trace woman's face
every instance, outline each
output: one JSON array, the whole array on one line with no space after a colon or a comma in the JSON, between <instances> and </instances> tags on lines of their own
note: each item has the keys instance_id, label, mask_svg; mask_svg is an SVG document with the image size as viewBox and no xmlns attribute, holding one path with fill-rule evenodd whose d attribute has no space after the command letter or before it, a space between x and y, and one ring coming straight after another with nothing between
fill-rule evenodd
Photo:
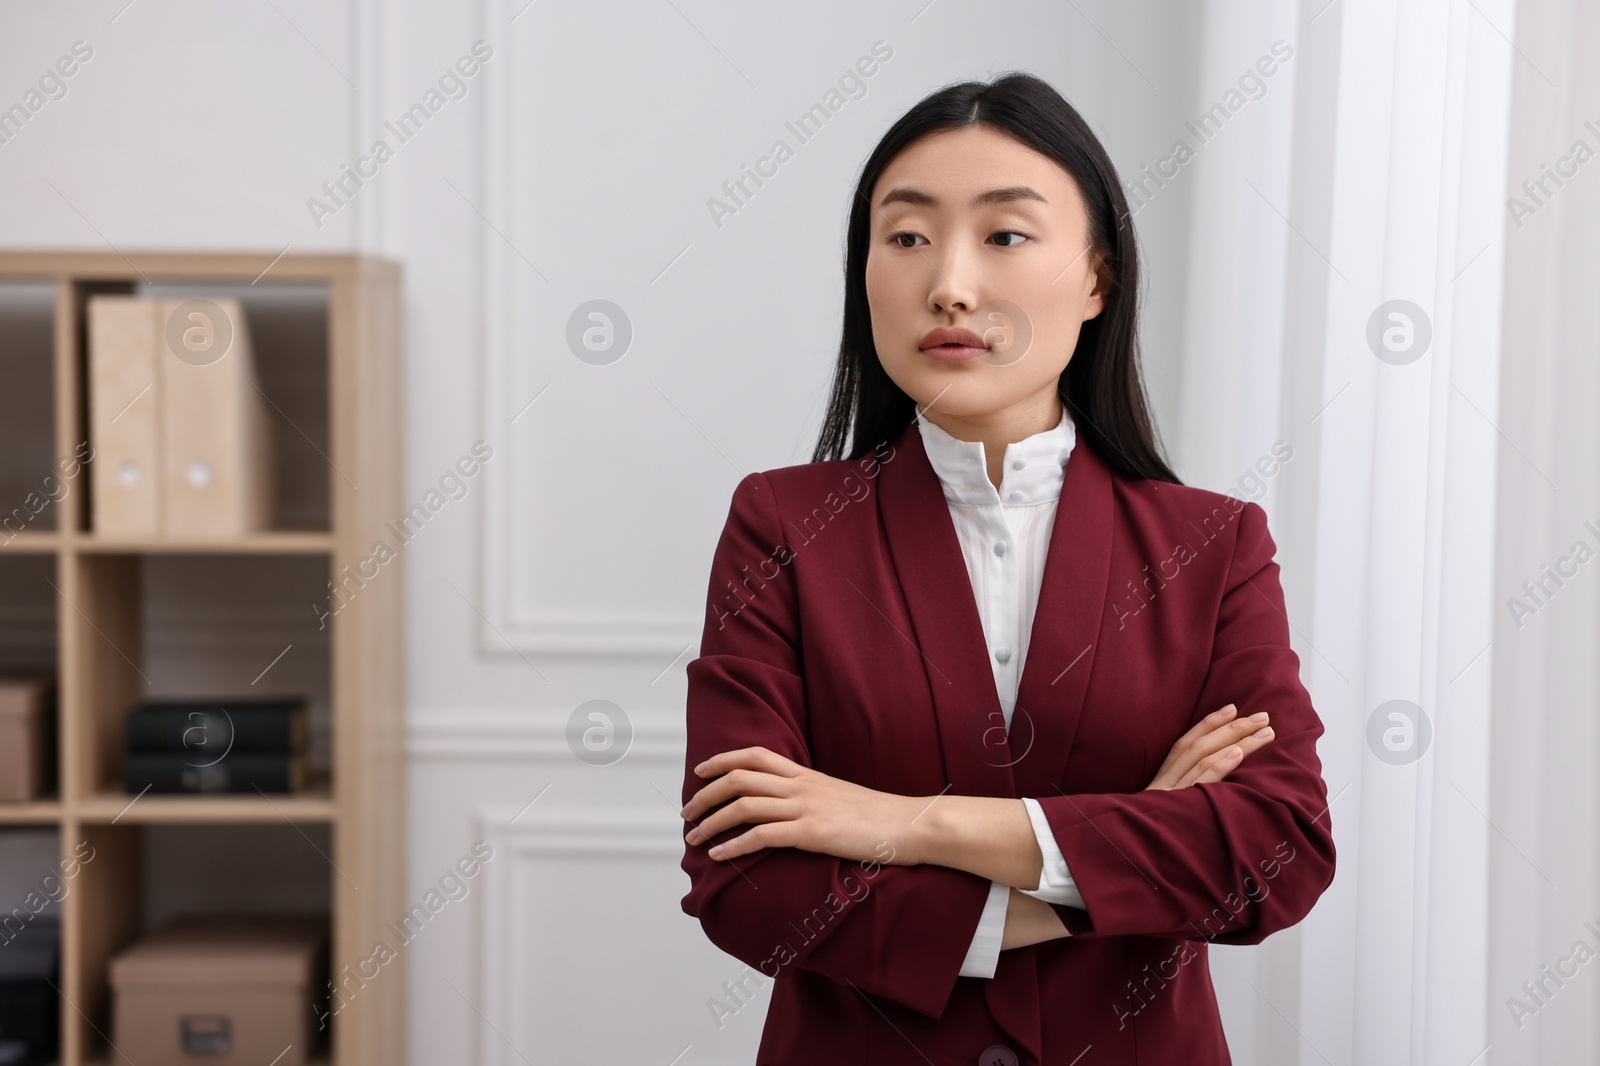
<instances>
[{"instance_id":1,"label":"woman's face","mask_svg":"<svg viewBox=\"0 0 1600 1066\"><path fill-rule=\"evenodd\" d=\"M865 277L874 341L880 362L891 379L922 408L962 420L1003 420L1008 409L1031 406L1053 391L1077 344L1082 323L1102 311L1104 294L1097 286L1097 257L1089 248L1088 216L1074 180L1056 162L1002 132L982 125L928 135L901 152L882 173L872 191L871 233ZM960 338L933 333L940 329L971 330L983 346L962 348Z\"/></svg>"}]
</instances>

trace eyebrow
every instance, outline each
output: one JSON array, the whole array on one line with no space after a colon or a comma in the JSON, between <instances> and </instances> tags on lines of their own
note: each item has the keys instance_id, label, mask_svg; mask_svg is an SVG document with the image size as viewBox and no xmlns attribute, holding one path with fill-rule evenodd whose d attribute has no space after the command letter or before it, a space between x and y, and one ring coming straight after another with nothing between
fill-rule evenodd
<instances>
[{"instance_id":1,"label":"eyebrow","mask_svg":"<svg viewBox=\"0 0 1600 1066\"><path fill-rule=\"evenodd\" d=\"M1029 186L1018 185L988 190L975 196L970 203L973 207L1010 202L1027 199L1048 203L1043 196ZM925 207L938 207L939 203L936 198L922 191L906 186L898 186L888 192L879 203L880 208L897 201Z\"/></svg>"}]
</instances>

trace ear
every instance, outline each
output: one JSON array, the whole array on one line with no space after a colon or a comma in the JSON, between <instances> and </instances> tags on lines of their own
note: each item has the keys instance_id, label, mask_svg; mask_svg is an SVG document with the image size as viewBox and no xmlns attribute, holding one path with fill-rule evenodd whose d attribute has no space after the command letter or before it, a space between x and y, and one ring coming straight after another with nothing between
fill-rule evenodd
<instances>
[{"instance_id":1,"label":"ear","mask_svg":"<svg viewBox=\"0 0 1600 1066\"><path fill-rule=\"evenodd\" d=\"M1111 290L1114 280L1112 272L1103 257L1096 252L1093 256L1092 269L1096 280L1095 286L1085 300L1084 309L1084 321L1097 317L1104 310L1105 301Z\"/></svg>"}]
</instances>

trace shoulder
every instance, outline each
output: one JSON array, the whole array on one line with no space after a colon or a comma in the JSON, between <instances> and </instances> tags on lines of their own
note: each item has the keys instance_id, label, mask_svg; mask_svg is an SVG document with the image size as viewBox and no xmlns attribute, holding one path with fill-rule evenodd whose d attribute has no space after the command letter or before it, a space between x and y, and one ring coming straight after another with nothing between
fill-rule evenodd
<instances>
[{"instance_id":1,"label":"shoulder","mask_svg":"<svg viewBox=\"0 0 1600 1066\"><path fill-rule=\"evenodd\" d=\"M861 499L869 492L884 464L892 458L892 450L852 460L844 459L810 462L766 469L746 475L735 488L729 510L736 514L805 514L821 508L837 511L845 503Z\"/></svg>"},{"instance_id":2,"label":"shoulder","mask_svg":"<svg viewBox=\"0 0 1600 1066\"><path fill-rule=\"evenodd\" d=\"M1228 549L1232 562L1230 569L1254 573L1273 559L1275 549L1264 509L1257 503L1229 494L1191 486L1148 479L1131 479L1112 474L1113 495L1120 518L1139 535L1192 548L1217 543Z\"/></svg>"}]
</instances>

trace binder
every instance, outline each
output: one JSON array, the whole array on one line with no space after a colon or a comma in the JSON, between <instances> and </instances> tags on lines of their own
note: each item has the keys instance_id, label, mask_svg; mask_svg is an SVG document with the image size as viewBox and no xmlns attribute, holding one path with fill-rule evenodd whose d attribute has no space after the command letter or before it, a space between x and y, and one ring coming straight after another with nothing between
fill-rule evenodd
<instances>
[{"instance_id":1,"label":"binder","mask_svg":"<svg viewBox=\"0 0 1600 1066\"><path fill-rule=\"evenodd\" d=\"M188 537L237 536L265 528L271 523L273 487L273 419L258 383L248 326L237 298L159 298L96 294L88 299L90 425L95 454L92 470L93 529L109 535ZM203 346L211 338L223 338L213 353Z\"/></svg>"},{"instance_id":2,"label":"binder","mask_svg":"<svg viewBox=\"0 0 1600 1066\"><path fill-rule=\"evenodd\" d=\"M115 535L154 536L162 529L161 491L163 474L160 458L161 404L158 309L154 301L129 295L90 295L87 305L89 352L89 396L91 435L95 458L90 464L93 523L96 531Z\"/></svg>"},{"instance_id":3,"label":"binder","mask_svg":"<svg viewBox=\"0 0 1600 1066\"><path fill-rule=\"evenodd\" d=\"M238 535L265 528L270 520L273 483L272 456L272 424L256 376L248 327L236 298L218 297L206 300L164 299L159 301L163 351L160 359L162 396L163 529L169 537L202 537ZM227 349L208 359L187 359L179 353L177 338L190 329L232 334ZM219 310L227 321L209 320Z\"/></svg>"}]
</instances>

